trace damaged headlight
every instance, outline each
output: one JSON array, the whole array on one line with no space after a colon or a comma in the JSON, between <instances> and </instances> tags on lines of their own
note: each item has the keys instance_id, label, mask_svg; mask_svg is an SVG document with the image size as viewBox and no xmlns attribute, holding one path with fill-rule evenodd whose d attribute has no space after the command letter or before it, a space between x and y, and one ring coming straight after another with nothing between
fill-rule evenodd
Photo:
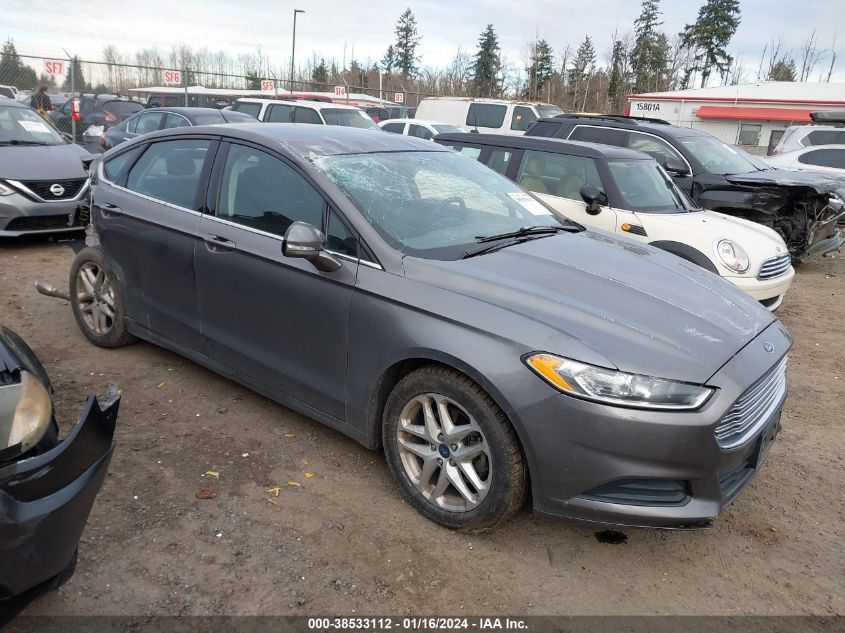
<instances>
[{"instance_id":1,"label":"damaged headlight","mask_svg":"<svg viewBox=\"0 0 845 633\"><path fill-rule=\"evenodd\" d=\"M581 398L609 404L649 409L690 410L699 408L712 393L713 389L687 383L625 372L586 364L549 354L541 353L527 357L525 361L530 368L547 381L562 391Z\"/></svg>"},{"instance_id":2,"label":"damaged headlight","mask_svg":"<svg viewBox=\"0 0 845 633\"><path fill-rule=\"evenodd\" d=\"M719 259L726 267L735 272L739 273L743 273L748 270L750 263L747 253L737 244L728 239L724 239L717 242L715 246L716 253Z\"/></svg>"},{"instance_id":3,"label":"damaged headlight","mask_svg":"<svg viewBox=\"0 0 845 633\"><path fill-rule=\"evenodd\" d=\"M5 442L0 442L0 450L20 444L21 448L21 453L25 453L35 446L48 430L52 417L52 403L49 393L38 379L31 373L24 370L20 372L20 382L3 387L5 392L3 396L17 395L17 402L13 411L4 412L0 410L0 441L5 438ZM7 400L4 396L0 401Z\"/></svg>"}]
</instances>

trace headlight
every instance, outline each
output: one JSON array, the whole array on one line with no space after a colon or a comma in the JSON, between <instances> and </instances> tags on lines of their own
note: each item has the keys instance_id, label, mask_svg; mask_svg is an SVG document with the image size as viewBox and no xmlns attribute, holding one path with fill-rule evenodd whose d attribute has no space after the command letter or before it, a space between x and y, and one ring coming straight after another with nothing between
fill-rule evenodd
<instances>
[{"instance_id":1,"label":"headlight","mask_svg":"<svg viewBox=\"0 0 845 633\"><path fill-rule=\"evenodd\" d=\"M4 196L14 194L15 190L1 180L0 181L0 196Z\"/></svg>"},{"instance_id":2,"label":"headlight","mask_svg":"<svg viewBox=\"0 0 845 633\"><path fill-rule=\"evenodd\" d=\"M21 371L21 383L20 396L12 420L8 446L13 446L20 443L22 453L26 452L36 445L48 428L52 418L52 402L49 394L39 380L32 374L26 371Z\"/></svg>"},{"instance_id":3,"label":"headlight","mask_svg":"<svg viewBox=\"0 0 845 633\"><path fill-rule=\"evenodd\" d=\"M722 263L731 270L740 273L746 272L749 267L749 260L748 256L742 248L730 240L724 239L717 242L715 250Z\"/></svg>"},{"instance_id":4,"label":"headlight","mask_svg":"<svg viewBox=\"0 0 845 633\"><path fill-rule=\"evenodd\" d=\"M525 359L530 368L554 386L566 393L589 400L616 405L649 409L691 410L700 407L712 393L713 389L687 383L618 371L586 364L549 354L539 353Z\"/></svg>"}]
</instances>

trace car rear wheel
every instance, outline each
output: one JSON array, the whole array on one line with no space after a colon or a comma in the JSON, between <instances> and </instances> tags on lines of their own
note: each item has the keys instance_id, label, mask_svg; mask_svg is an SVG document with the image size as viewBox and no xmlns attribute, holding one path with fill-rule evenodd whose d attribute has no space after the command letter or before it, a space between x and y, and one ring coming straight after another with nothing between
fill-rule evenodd
<instances>
[{"instance_id":1,"label":"car rear wheel","mask_svg":"<svg viewBox=\"0 0 845 633\"><path fill-rule=\"evenodd\" d=\"M513 428L504 413L481 387L459 372L442 366L428 366L413 372L402 379L388 398L383 420L383 441L389 467L402 492L415 508L430 519L452 529L481 530L492 527L512 514L524 501L527 475L521 450Z\"/></svg>"},{"instance_id":2,"label":"car rear wheel","mask_svg":"<svg viewBox=\"0 0 845 633\"><path fill-rule=\"evenodd\" d=\"M88 339L97 346L109 348L118 347L131 343L135 340L126 327L124 303L122 290L113 272L107 267L102 251L95 247L89 247L82 250L76 257L71 267L69 284L71 304L77 324Z\"/></svg>"}]
</instances>

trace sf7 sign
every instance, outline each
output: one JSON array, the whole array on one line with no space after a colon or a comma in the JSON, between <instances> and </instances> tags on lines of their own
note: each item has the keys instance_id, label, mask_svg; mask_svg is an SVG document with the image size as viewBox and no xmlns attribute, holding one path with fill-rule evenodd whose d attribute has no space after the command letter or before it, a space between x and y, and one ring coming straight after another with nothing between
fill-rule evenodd
<instances>
[{"instance_id":1,"label":"sf7 sign","mask_svg":"<svg viewBox=\"0 0 845 633\"><path fill-rule=\"evenodd\" d=\"M65 60L60 60L44 59L44 73L48 75L63 75L65 71Z\"/></svg>"},{"instance_id":2,"label":"sf7 sign","mask_svg":"<svg viewBox=\"0 0 845 633\"><path fill-rule=\"evenodd\" d=\"M165 85L181 85L182 82L181 71L175 70L166 70L163 72L163 76L162 80Z\"/></svg>"}]
</instances>

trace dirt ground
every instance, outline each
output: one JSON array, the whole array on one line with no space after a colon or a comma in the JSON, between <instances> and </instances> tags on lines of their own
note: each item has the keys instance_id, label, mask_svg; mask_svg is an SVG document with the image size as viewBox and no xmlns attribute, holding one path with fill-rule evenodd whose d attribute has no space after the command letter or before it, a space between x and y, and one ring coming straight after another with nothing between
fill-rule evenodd
<instances>
[{"instance_id":1,"label":"dirt ground","mask_svg":"<svg viewBox=\"0 0 845 633\"><path fill-rule=\"evenodd\" d=\"M709 530L688 532L626 529L627 544L600 543L596 527L535 517L527 509L492 533L470 536L451 532L425 520L400 498L381 455L367 451L353 441L158 347L143 343L112 351L90 346L75 325L68 303L36 294L33 285L37 278L65 287L74 244L32 241L0 243L0 320L26 338L49 370L57 390L57 407L65 428L74 421L88 392L104 393L106 382L117 382L123 391L114 459L83 536L76 575L60 590L42 597L27 608L26 614L228 614L395 614L845 614L845 428L845 254L802 267L778 315L795 338L782 431L761 474ZM199 489L216 491L215 499L197 500ZM266 491L281 486L278 498ZM219 480L203 473L219 471Z\"/></svg>"}]
</instances>

